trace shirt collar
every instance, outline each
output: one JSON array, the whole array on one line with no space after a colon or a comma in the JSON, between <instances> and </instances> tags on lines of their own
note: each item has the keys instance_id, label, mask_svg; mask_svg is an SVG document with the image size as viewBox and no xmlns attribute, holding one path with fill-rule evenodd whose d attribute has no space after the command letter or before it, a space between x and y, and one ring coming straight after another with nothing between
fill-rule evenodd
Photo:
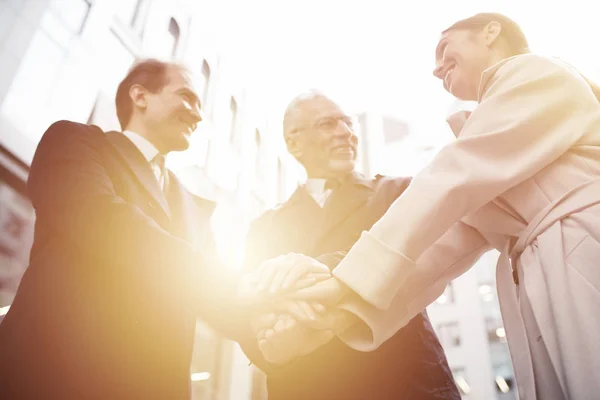
<instances>
[{"instance_id":1,"label":"shirt collar","mask_svg":"<svg viewBox=\"0 0 600 400\"><path fill-rule=\"evenodd\" d=\"M147 161L150 162L159 154L159 151L152 143L142 136L134 132L126 130L122 132L138 149L142 154Z\"/></svg>"},{"instance_id":2,"label":"shirt collar","mask_svg":"<svg viewBox=\"0 0 600 400\"><path fill-rule=\"evenodd\" d=\"M308 192L312 195L320 195L324 193L325 191L326 179L318 179L314 178L312 179L307 179L305 183L306 188Z\"/></svg>"}]
</instances>

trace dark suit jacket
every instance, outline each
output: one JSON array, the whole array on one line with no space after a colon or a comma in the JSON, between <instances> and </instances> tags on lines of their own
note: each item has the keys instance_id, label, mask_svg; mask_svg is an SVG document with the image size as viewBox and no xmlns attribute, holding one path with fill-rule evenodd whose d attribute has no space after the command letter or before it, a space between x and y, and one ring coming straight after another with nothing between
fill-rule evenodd
<instances>
[{"instance_id":1,"label":"dark suit jacket","mask_svg":"<svg viewBox=\"0 0 600 400\"><path fill-rule=\"evenodd\" d=\"M192 195L170 174L164 195L149 165L135 146L120 132L103 133L98 127L61 121L52 125L43 136L33 159L28 184L31 199L36 211L35 238L28 267L11 308L0 326L0 399L112 399L177 400L190 398L190 369L196 317L200 316L229 334L235 329L218 316L232 315L220 300L210 302L218 286L223 297L232 287L219 286L219 272L209 268L205 244L210 237L208 221L215 204Z\"/></svg>"},{"instance_id":2,"label":"dark suit jacket","mask_svg":"<svg viewBox=\"0 0 600 400\"><path fill-rule=\"evenodd\" d=\"M369 353L355 351L336 338L310 355L298 359L282 367L270 365L257 356L251 344L247 353L251 360L267 373L269 400L316 399L330 400L445 399L461 399L459 395L444 353L424 311L378 349ZM274 210L269 211L254 222L249 233L246 265L251 268L263 260L291 252L300 253L320 258L332 268L340 258L331 253L348 251L364 230L368 230L386 211L393 202L408 186L410 178L388 178L379 176L375 179L365 179L355 174L334 191L322 210L304 188L300 187L285 204Z\"/></svg>"}]
</instances>

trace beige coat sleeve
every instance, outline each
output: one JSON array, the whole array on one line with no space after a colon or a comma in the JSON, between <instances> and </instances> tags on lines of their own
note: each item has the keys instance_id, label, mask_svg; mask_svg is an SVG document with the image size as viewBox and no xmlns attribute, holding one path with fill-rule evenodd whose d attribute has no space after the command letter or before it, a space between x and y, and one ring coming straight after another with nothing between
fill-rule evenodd
<instances>
[{"instance_id":1,"label":"beige coat sleeve","mask_svg":"<svg viewBox=\"0 0 600 400\"><path fill-rule=\"evenodd\" d=\"M382 310L388 309L409 278L420 272L414 262L454 224L507 190L531 177L569 150L586 132L597 128L600 107L587 82L572 69L557 61L533 55L521 55L505 61L485 72L482 79L482 94L479 104L465 124L458 139L441 150L430 164L415 176L410 186L370 231L364 233L333 273L338 278L369 303ZM408 305L412 299L404 298Z\"/></svg>"},{"instance_id":2,"label":"beige coat sleeve","mask_svg":"<svg viewBox=\"0 0 600 400\"><path fill-rule=\"evenodd\" d=\"M364 301L358 296L351 296L343 301L339 306L357 316L360 321L339 335L340 339L354 349L362 351L372 351L392 336L418 314L443 293L448 283L471 267L479 258L482 254L491 248L488 243L477 230L459 221L451 227L436 243L428 248L418 260L415 272L409 276L396 295L388 309L381 310Z\"/></svg>"}]
</instances>

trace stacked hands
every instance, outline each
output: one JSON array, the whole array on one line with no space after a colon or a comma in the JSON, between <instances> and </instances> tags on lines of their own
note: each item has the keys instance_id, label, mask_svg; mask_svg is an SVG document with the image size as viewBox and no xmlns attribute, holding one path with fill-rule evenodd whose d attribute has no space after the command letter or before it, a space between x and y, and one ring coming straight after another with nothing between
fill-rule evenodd
<instances>
[{"instance_id":1,"label":"stacked hands","mask_svg":"<svg viewBox=\"0 0 600 400\"><path fill-rule=\"evenodd\" d=\"M349 313L335 307L350 290L332 276L327 266L309 257L299 254L291 253L263 262L254 273L246 275L242 281L240 296L244 302L250 302L257 306L252 314L251 327L258 341L259 348L267 361L276 364L284 364L298 357L309 354L332 339L336 334L340 333L353 323L354 317Z\"/></svg>"}]
</instances>

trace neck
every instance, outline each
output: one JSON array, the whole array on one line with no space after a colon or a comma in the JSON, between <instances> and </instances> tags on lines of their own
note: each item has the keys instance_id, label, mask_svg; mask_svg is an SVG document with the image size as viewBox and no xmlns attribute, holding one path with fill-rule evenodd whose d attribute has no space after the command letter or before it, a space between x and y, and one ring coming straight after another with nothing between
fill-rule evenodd
<instances>
[{"instance_id":1,"label":"neck","mask_svg":"<svg viewBox=\"0 0 600 400\"><path fill-rule=\"evenodd\" d=\"M324 180L335 179L341 181L352 172L343 172L321 171L311 171L307 169L307 171L306 169L308 179L326 179Z\"/></svg>"},{"instance_id":2,"label":"neck","mask_svg":"<svg viewBox=\"0 0 600 400\"><path fill-rule=\"evenodd\" d=\"M157 140L157 135L147 128L144 124L139 121L132 119L129 123L124 130L127 130L135 133L143 137L151 143L158 149L160 154L165 155L170 151L165 149L160 140Z\"/></svg>"}]
</instances>

